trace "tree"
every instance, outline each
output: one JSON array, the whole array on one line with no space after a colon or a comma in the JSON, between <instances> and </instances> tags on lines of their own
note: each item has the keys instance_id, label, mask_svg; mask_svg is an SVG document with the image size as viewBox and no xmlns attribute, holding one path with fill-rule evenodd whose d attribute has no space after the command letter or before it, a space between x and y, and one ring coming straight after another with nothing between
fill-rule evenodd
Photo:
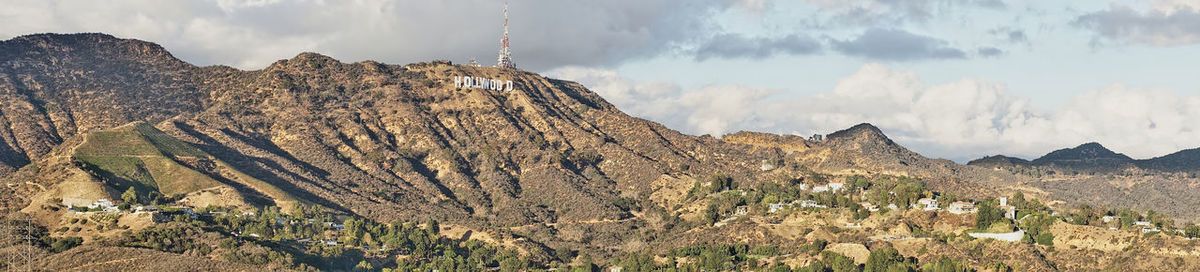
<instances>
[{"instance_id":1,"label":"tree","mask_svg":"<svg viewBox=\"0 0 1200 272\"><path fill-rule=\"evenodd\" d=\"M993 202L989 201L981 202L977 207L976 218L976 224L975 226L977 230L984 230L991 226L994 223L1003 220L1003 211L997 208Z\"/></svg>"},{"instance_id":2,"label":"tree","mask_svg":"<svg viewBox=\"0 0 1200 272\"><path fill-rule=\"evenodd\" d=\"M1192 224L1184 228L1185 235L1186 237L1191 238L1200 238L1200 226L1199 226Z\"/></svg>"},{"instance_id":3,"label":"tree","mask_svg":"<svg viewBox=\"0 0 1200 272\"><path fill-rule=\"evenodd\" d=\"M843 255L828 251L824 251L826 252L822 252L822 260L829 265L828 266L832 271L837 272L857 272L859 268L854 262L847 257Z\"/></svg>"},{"instance_id":4,"label":"tree","mask_svg":"<svg viewBox=\"0 0 1200 272\"><path fill-rule=\"evenodd\" d=\"M1052 246L1053 244L1053 240L1054 236L1052 234L1048 233L1040 233L1036 238L1036 240L1037 244L1041 245Z\"/></svg>"},{"instance_id":5,"label":"tree","mask_svg":"<svg viewBox=\"0 0 1200 272\"><path fill-rule=\"evenodd\" d=\"M137 193L134 187L130 186L121 196L122 200L126 203L138 203L138 198Z\"/></svg>"}]
</instances>

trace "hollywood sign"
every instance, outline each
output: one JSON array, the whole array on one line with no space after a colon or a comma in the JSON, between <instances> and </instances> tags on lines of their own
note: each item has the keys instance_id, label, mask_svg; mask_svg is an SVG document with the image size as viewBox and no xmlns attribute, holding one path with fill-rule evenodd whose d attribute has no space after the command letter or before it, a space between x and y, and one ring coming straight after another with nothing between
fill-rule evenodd
<instances>
[{"instance_id":1,"label":"hollywood sign","mask_svg":"<svg viewBox=\"0 0 1200 272\"><path fill-rule=\"evenodd\" d=\"M458 88L464 87L500 91L513 91L513 82L499 79L491 79L480 77L457 76L454 77L455 87Z\"/></svg>"}]
</instances>

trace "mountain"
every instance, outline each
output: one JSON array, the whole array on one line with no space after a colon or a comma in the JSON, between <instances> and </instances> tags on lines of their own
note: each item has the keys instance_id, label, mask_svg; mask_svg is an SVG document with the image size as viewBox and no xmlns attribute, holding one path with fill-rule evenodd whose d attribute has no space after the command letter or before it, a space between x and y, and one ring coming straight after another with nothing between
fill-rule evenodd
<instances>
[{"instance_id":1,"label":"mountain","mask_svg":"<svg viewBox=\"0 0 1200 272\"><path fill-rule=\"evenodd\" d=\"M1142 168L1171 172L1196 172L1200 171L1200 148L1188 149L1163 156L1144 160L1140 160L1135 163Z\"/></svg>"},{"instance_id":2,"label":"mountain","mask_svg":"<svg viewBox=\"0 0 1200 272\"><path fill-rule=\"evenodd\" d=\"M1116 153L1104 147L1098 143L1092 142L1083 144L1074 148L1061 149L1049 153L1032 161L1034 164L1060 167L1069 169L1099 171L1118 171L1121 169L1133 166L1134 160L1123 154Z\"/></svg>"},{"instance_id":3,"label":"mountain","mask_svg":"<svg viewBox=\"0 0 1200 272\"><path fill-rule=\"evenodd\" d=\"M995 155L993 156L988 156L967 162L967 165L977 166L991 168L1001 168L1028 167L1032 165L1031 161L1019 158L1005 156L1003 155Z\"/></svg>"},{"instance_id":4,"label":"mountain","mask_svg":"<svg viewBox=\"0 0 1200 272\"><path fill-rule=\"evenodd\" d=\"M439 222L424 225L436 237L439 231L455 245L472 238L519 251L528 263L571 262L571 254L601 258L713 243L778 244L788 250L818 239L845 244L859 243L875 234L837 228L855 216L843 207L826 212L794 211L773 215L765 211L771 200L809 200L796 183L815 185L860 175L872 182L892 184L916 194L951 194L966 199L986 199L1021 191L1032 199L1076 201L1068 183L1045 183L1028 176L928 158L899 145L872 124L859 124L813 142L797 136L742 131L719 138L683 134L650 121L629 116L580 84L512 69L456 65L445 60L396 66L370 61L345 63L317 53L302 53L259 70L245 71L223 66L198 67L179 60L155 44L98 34L38 34L0 42L0 179L0 209L26 212L55 236L94 234L98 238L79 248L52 256L53 260L92 258L103 265L122 260L102 255L138 255L139 249L105 249L104 245L147 245L142 236L120 236L149 229L169 237L185 234L202 245L151 258L168 260L194 256L184 262L220 267L231 265L211 259L258 259L212 252L233 252L250 234L213 229L227 225L250 226L263 234L291 232L267 227L281 218L262 216L258 222L236 220L195 226L181 213L164 231L114 219L108 228L90 222L98 219L68 211L63 202L76 204L106 198L122 204L153 204L200 208L215 203L243 210L266 207L261 212L320 210L331 214L318 223L341 221L350 229L359 218L378 223L401 222L387 227L391 231L420 229L410 222ZM870 230L937 230L933 214L913 211L863 219ZM499 91L454 84L462 76L512 81L514 89ZM1086 148L1048 156L1051 163L1091 162L1101 150ZM243 243L242 247L284 247L301 257L323 249L278 240ZM1019 262L1046 268L1046 258L1034 245L1022 244ZM925 239L943 249L920 253L926 261L945 251L966 259L966 252L945 241ZM840 205L863 199L850 194L826 198ZM754 218L732 216L740 207L749 209ZM1123 190L1104 191L1104 197L1121 199ZM1179 198L1178 206L1189 207L1200 199ZM1160 162L1187 161L1185 153ZM958 225L971 221L942 216ZM123 199L132 188L136 203ZM395 264L388 254L379 264Z\"/></svg>"}]
</instances>

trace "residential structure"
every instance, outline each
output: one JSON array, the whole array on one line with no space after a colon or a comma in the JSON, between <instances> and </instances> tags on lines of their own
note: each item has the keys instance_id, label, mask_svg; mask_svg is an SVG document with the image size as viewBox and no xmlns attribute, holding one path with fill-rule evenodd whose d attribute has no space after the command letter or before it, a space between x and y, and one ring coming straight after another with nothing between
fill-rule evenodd
<instances>
[{"instance_id":1,"label":"residential structure","mask_svg":"<svg viewBox=\"0 0 1200 272\"><path fill-rule=\"evenodd\" d=\"M813 186L813 192L822 192L829 191L829 187L826 185L816 185L818 186Z\"/></svg>"},{"instance_id":2,"label":"residential structure","mask_svg":"<svg viewBox=\"0 0 1200 272\"><path fill-rule=\"evenodd\" d=\"M835 193L839 192L845 185L843 182L839 181L833 181L835 182L830 182L827 186L829 190Z\"/></svg>"},{"instance_id":3,"label":"residential structure","mask_svg":"<svg viewBox=\"0 0 1200 272\"><path fill-rule=\"evenodd\" d=\"M791 206L790 204L782 203L783 202L779 202L777 203L770 203L769 206L769 213L774 213L779 211L787 207Z\"/></svg>"},{"instance_id":4,"label":"residential structure","mask_svg":"<svg viewBox=\"0 0 1200 272\"><path fill-rule=\"evenodd\" d=\"M961 201L955 201L948 206L947 211L954 214L963 214L974 213L976 212L976 208L974 204L969 202Z\"/></svg>"},{"instance_id":5,"label":"residential structure","mask_svg":"<svg viewBox=\"0 0 1200 272\"><path fill-rule=\"evenodd\" d=\"M879 211L879 207L875 205L868 202L859 202L858 204L864 208L871 212L875 212Z\"/></svg>"},{"instance_id":6,"label":"residential structure","mask_svg":"<svg viewBox=\"0 0 1200 272\"><path fill-rule=\"evenodd\" d=\"M815 201L811 200L805 200L801 202L801 207L811 207L822 208L826 208L827 206L819 204Z\"/></svg>"},{"instance_id":7,"label":"residential structure","mask_svg":"<svg viewBox=\"0 0 1200 272\"><path fill-rule=\"evenodd\" d=\"M937 200L930 198L922 198L912 205L912 209L920 209L930 211L934 210L938 210L939 208Z\"/></svg>"}]
</instances>

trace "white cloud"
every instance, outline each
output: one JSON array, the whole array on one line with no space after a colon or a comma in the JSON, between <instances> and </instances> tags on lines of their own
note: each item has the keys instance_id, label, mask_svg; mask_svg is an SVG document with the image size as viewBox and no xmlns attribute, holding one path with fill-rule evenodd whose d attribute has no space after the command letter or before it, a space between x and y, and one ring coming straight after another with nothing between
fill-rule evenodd
<instances>
[{"instance_id":1,"label":"white cloud","mask_svg":"<svg viewBox=\"0 0 1200 272\"><path fill-rule=\"evenodd\" d=\"M66 33L100 32L159 43L185 60L202 65L225 64L247 69L259 69L278 59L289 58L303 51L317 51L345 61L376 60L393 63L404 63L442 59L464 62L473 56L485 64L496 56L502 31L502 1L486 0L432 1L418 0L375 0L341 1L306 0L198 1L112 0L82 1L6 0L0 13L0 38L46 32ZM685 1L657 0L513 0L511 4L512 46L519 65L528 70L539 70L568 65L609 66L631 59L672 52L682 44L717 29L711 17L719 12L733 9L759 13L770 5L766 0L707 0Z\"/></svg>"},{"instance_id":2,"label":"white cloud","mask_svg":"<svg viewBox=\"0 0 1200 272\"><path fill-rule=\"evenodd\" d=\"M1200 43L1200 1L1190 0L1151 0L1148 10L1140 11L1128 6L1114 4L1105 10L1088 13L1077 17L1072 24L1076 26L1094 31L1100 37L1120 41L1125 41L1163 47L1187 46Z\"/></svg>"},{"instance_id":3,"label":"white cloud","mask_svg":"<svg viewBox=\"0 0 1200 272\"><path fill-rule=\"evenodd\" d=\"M880 127L893 139L925 155L965 161L986 155L1001 154L1035 157L1056 149L1094 141L1137 158L1147 158L1200 145L1200 96L1181 96L1173 91L1144 89L1118 85L1082 93L1061 109L1046 111L1032 107L1028 99L1014 96L1004 84L978 79L966 79L927 87L914 72L892 70L883 64L867 64L854 74L842 79L828 92L800 98L784 99L785 91L753 88L733 85L705 87L697 90L684 90L675 84L664 82L637 82L621 76L616 71L581 68L569 68L552 71L548 75L580 82L630 114L654 120L688 133L719 135L744 130L806 135L833 132L865 121Z\"/></svg>"}]
</instances>

